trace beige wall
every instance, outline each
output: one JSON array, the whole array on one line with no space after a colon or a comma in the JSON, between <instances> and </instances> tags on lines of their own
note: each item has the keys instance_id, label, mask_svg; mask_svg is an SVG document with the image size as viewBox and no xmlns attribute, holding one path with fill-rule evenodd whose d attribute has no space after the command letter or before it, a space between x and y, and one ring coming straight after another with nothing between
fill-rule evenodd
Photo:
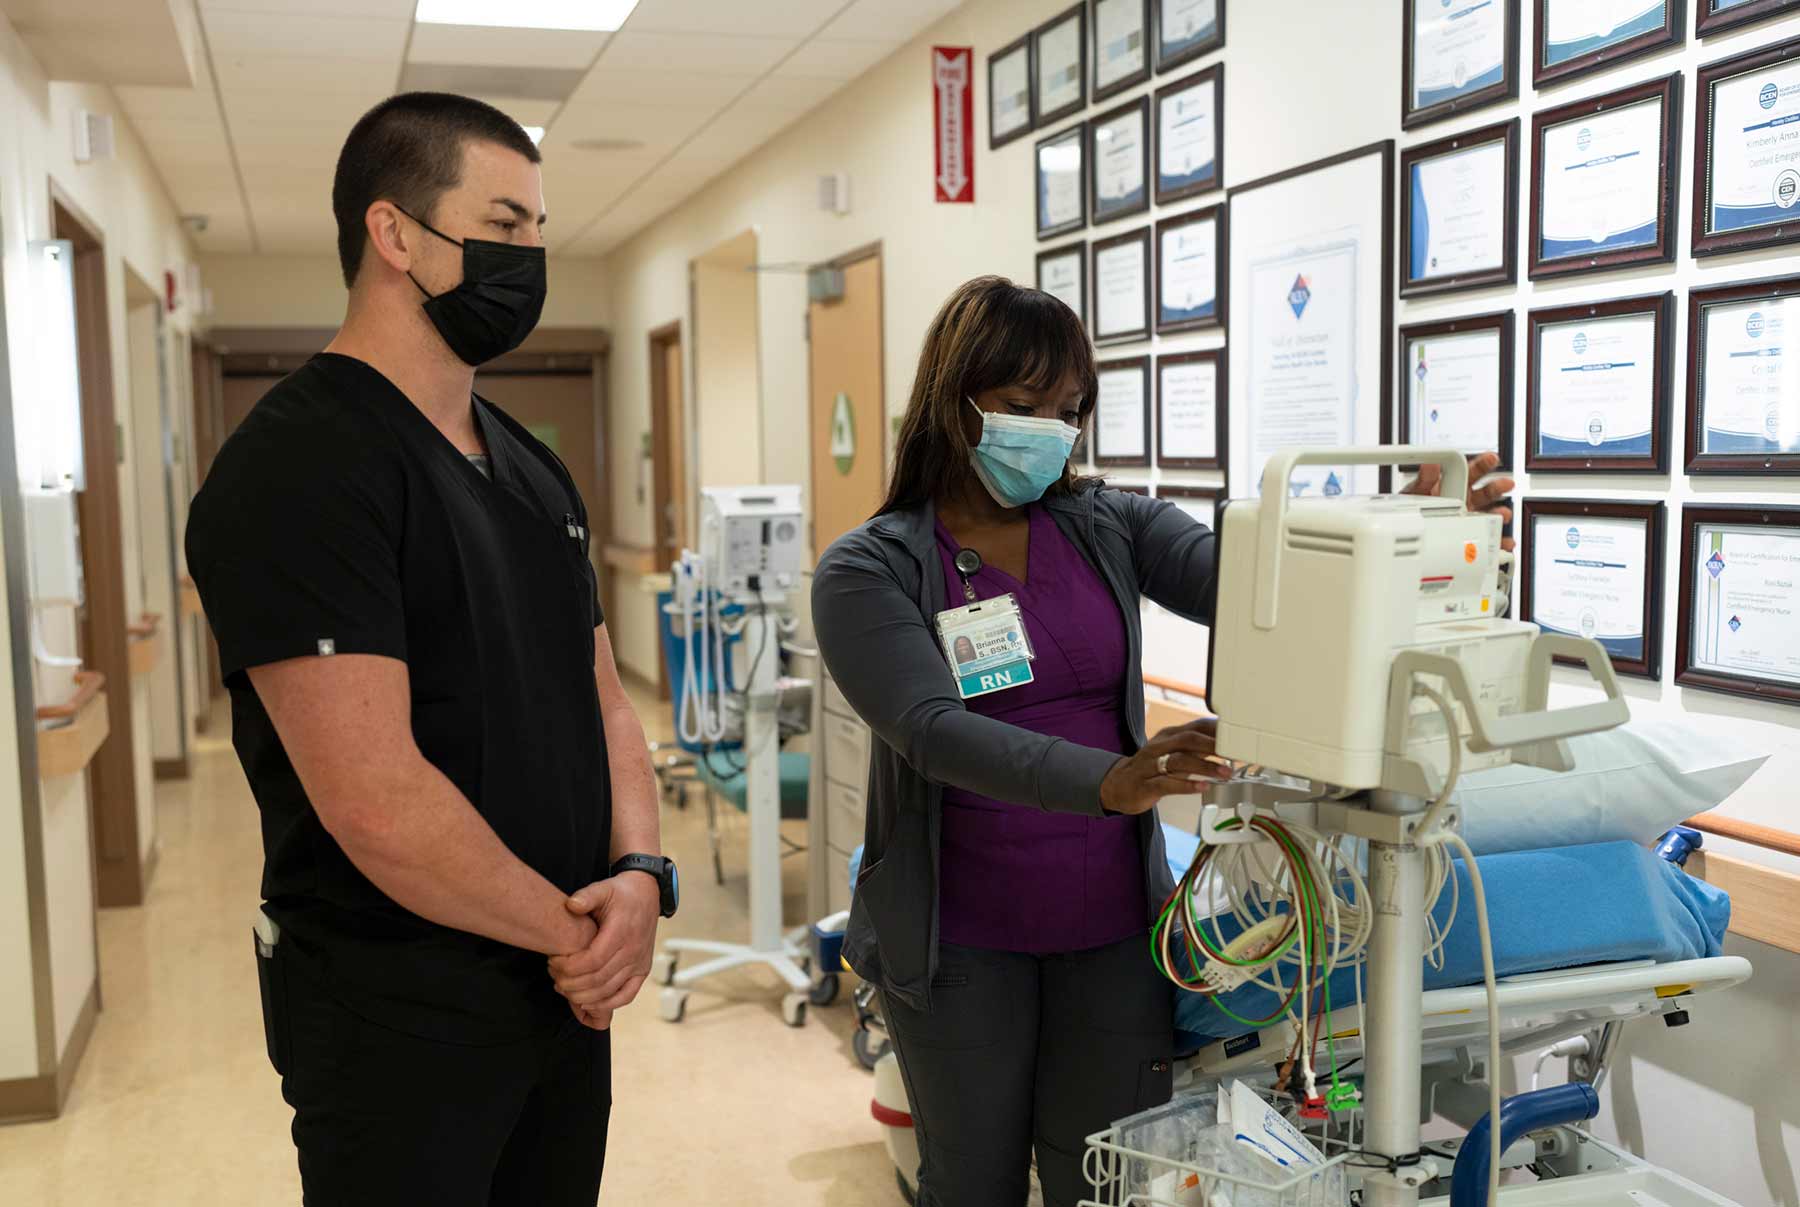
<instances>
[{"instance_id":1,"label":"beige wall","mask_svg":"<svg viewBox=\"0 0 1800 1207\"><path fill-rule=\"evenodd\" d=\"M202 278L213 295L208 324L219 327L337 327L344 315L345 291L334 251L328 246L317 256L212 255L201 258ZM541 325L607 327L609 318L607 280L600 260L553 257L548 266L549 291Z\"/></svg>"},{"instance_id":2,"label":"beige wall","mask_svg":"<svg viewBox=\"0 0 1800 1207\"><path fill-rule=\"evenodd\" d=\"M755 232L746 232L697 260L692 266L694 318L692 355L694 383L691 429L696 437L700 483L725 485L761 483L763 458L762 401L759 370L757 295L759 274L753 271L758 247ZM697 516L698 506L690 500L687 514Z\"/></svg>"},{"instance_id":3,"label":"beige wall","mask_svg":"<svg viewBox=\"0 0 1800 1207\"><path fill-rule=\"evenodd\" d=\"M34 318L25 273L25 245L52 234L50 204L52 178L98 227L105 241L113 387L122 432L121 492L128 524L136 524L136 453L125 288L127 269L159 289L166 269L179 273L193 252L156 174L109 88L50 83L9 24L0 19L0 169L0 225L3 229L6 328L14 409L31 405L29 363ZM95 981L88 811L84 781L74 778L45 786L43 852L52 966L51 989L58 1046L66 1042L75 1011ZM14 698L0 692L0 1079L36 1076L40 1071L28 909L24 886L23 804L19 792ZM118 153L109 161L78 165L71 159L73 111L78 108L115 116ZM135 528L129 528L124 550L129 612L145 611ZM0 623L0 658L9 669L13 662L8 629ZM186 333L190 317L182 311L168 318L173 332ZM39 685L45 695L66 690L66 679ZM172 615L172 608L152 603L152 608Z\"/></svg>"}]
</instances>

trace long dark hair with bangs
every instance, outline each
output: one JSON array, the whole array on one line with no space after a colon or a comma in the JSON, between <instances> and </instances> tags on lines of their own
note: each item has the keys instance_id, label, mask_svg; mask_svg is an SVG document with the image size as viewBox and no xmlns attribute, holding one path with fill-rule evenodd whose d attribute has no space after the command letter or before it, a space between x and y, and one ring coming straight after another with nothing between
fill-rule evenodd
<instances>
[{"instance_id":1,"label":"long dark hair with bangs","mask_svg":"<svg viewBox=\"0 0 1800 1207\"><path fill-rule=\"evenodd\" d=\"M1044 292L1022 287L998 276L982 276L966 282L952 293L926 331L908 407L901 422L892 481L879 515L919 505L965 486L974 476L963 418L967 400L991 389L1014 386L1047 392L1073 379L1080 386L1079 421L1084 429L1096 403L1097 375L1091 342L1078 316L1063 302ZM1084 482L1071 465L1046 496L1071 493Z\"/></svg>"}]
</instances>

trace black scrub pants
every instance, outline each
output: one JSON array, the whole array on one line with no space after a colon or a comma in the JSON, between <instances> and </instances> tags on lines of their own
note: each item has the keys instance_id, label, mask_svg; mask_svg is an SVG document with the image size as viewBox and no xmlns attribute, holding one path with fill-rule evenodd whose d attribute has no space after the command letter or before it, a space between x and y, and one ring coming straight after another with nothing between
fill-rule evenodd
<instances>
[{"instance_id":1,"label":"black scrub pants","mask_svg":"<svg viewBox=\"0 0 1800 1207\"><path fill-rule=\"evenodd\" d=\"M1019 1207L1027 1200L1030 1158L1035 1147L1045 1207L1071 1207L1092 1192L1081 1170L1086 1138L1125 1116L1168 1101L1172 1093L1173 989L1151 963L1146 938L1136 937L1104 948L1049 956L969 949L941 943L929 1012L920 1012L884 994L887 1021L909 1098L921 1155L918 1207Z\"/></svg>"},{"instance_id":2,"label":"black scrub pants","mask_svg":"<svg viewBox=\"0 0 1800 1207\"><path fill-rule=\"evenodd\" d=\"M397 1207L406 1203L438 1207L595 1207L604 1161L611 1097L610 1034L582 1027L571 1015L563 1026L538 1038L484 1047L435 1042L383 1027L349 1010L287 960L272 1018L285 1036L282 1094L295 1112L293 1127L306 1207Z\"/></svg>"}]
</instances>

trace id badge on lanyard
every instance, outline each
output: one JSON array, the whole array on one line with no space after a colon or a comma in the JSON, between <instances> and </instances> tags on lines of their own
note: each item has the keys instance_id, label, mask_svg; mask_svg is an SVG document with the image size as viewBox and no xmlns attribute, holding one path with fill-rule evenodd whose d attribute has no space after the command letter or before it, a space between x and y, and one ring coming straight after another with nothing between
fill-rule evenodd
<instances>
[{"instance_id":1,"label":"id badge on lanyard","mask_svg":"<svg viewBox=\"0 0 1800 1207\"><path fill-rule=\"evenodd\" d=\"M1034 679L1031 663L1035 659L1018 604L1011 594L940 612L935 619L936 631L962 697L966 700L1030 683Z\"/></svg>"}]
</instances>

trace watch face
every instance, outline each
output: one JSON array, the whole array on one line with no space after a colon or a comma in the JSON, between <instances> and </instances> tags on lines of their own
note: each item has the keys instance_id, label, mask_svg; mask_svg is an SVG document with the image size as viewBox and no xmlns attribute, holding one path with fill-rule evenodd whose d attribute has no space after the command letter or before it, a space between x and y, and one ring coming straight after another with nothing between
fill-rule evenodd
<instances>
[{"instance_id":1,"label":"watch face","mask_svg":"<svg viewBox=\"0 0 1800 1207\"><path fill-rule=\"evenodd\" d=\"M672 860L666 863L670 892L667 904L669 913L673 914L678 907L679 901L679 875L677 867Z\"/></svg>"}]
</instances>

